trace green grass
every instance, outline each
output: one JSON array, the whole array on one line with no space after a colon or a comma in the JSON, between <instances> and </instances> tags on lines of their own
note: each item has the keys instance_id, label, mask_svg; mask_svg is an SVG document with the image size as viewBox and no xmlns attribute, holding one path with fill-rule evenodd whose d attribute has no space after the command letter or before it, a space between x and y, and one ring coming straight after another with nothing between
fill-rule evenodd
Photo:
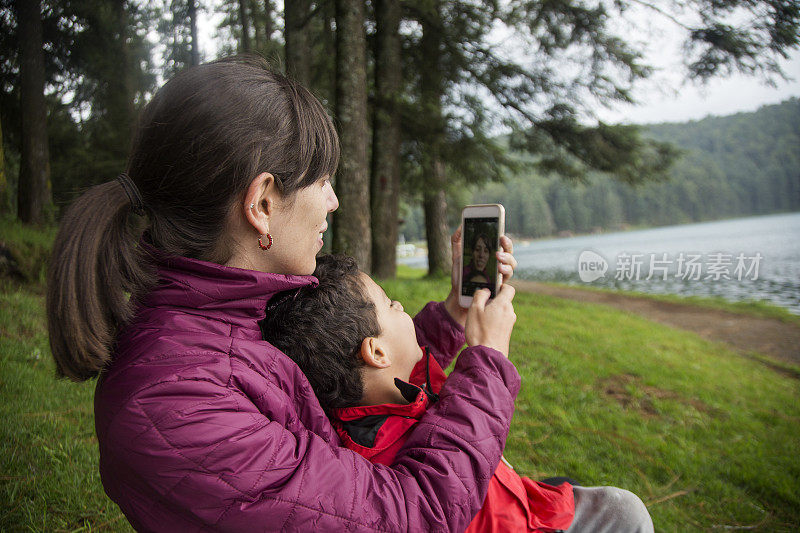
<instances>
[{"instance_id":1,"label":"green grass","mask_svg":"<svg viewBox=\"0 0 800 533\"><path fill-rule=\"evenodd\" d=\"M569 475L588 485L617 485L634 491L648 504L658 532L746 528L756 531L792 531L800 525L800 401L800 382L753 359L740 357L722 345L606 307L520 292L514 301L518 319L512 342L511 357L523 379L505 455L520 473L536 478L553 475ZM56 379L48 349L41 286L6 284L0 288L0 444L2 471L0 478L0 531L131 531L117 507L104 495L97 470L98 459L92 412L93 382L77 384ZM443 299L448 291L447 279L425 279L421 271L399 268L400 279L382 283L391 297L399 299L411 313L430 299ZM22 227L18 234L35 243L35 232L24 236Z\"/></svg>"},{"instance_id":2,"label":"green grass","mask_svg":"<svg viewBox=\"0 0 800 533\"><path fill-rule=\"evenodd\" d=\"M725 346L603 306L517 292L514 304L518 319L512 339L511 356L523 379L505 455L520 472L535 478L566 474L588 485L616 485L633 491L647 503L658 531L686 531L748 528L757 531L794 531L800 526L800 460L796 454L800 443L800 383L754 360L739 356ZM429 297L443 298L448 290L445 281L401 280L382 283L391 297L402 301L409 312L419 310Z\"/></svg>"},{"instance_id":3,"label":"green grass","mask_svg":"<svg viewBox=\"0 0 800 533\"><path fill-rule=\"evenodd\" d=\"M24 225L18 221L10 219L3 215L0 219L0 244L8 248L18 262L18 267L29 283L41 285L45 283L47 265L49 260L51 245L56 233L56 228L52 226L47 226L39 228Z\"/></svg>"},{"instance_id":4,"label":"green grass","mask_svg":"<svg viewBox=\"0 0 800 533\"><path fill-rule=\"evenodd\" d=\"M0 428L0 498L4 503L0 512L0 531L66 531L131 530L118 508L105 496L99 478L97 441L95 437L92 404L94 382L78 384L55 379L55 368L49 352L44 313L44 297L24 288L7 288L0 295L0 418L4 421Z\"/></svg>"}]
</instances>

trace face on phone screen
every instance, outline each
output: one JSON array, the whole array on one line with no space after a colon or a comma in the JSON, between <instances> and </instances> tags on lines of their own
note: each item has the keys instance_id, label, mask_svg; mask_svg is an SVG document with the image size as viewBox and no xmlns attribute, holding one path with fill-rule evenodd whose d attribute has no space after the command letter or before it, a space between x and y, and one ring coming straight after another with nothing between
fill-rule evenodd
<instances>
[{"instance_id":1,"label":"face on phone screen","mask_svg":"<svg viewBox=\"0 0 800 533\"><path fill-rule=\"evenodd\" d=\"M462 295L471 297L478 288L490 288L492 297L496 294L497 264L495 253L498 240L498 218L494 217L486 218L464 218L464 239L462 285Z\"/></svg>"}]
</instances>

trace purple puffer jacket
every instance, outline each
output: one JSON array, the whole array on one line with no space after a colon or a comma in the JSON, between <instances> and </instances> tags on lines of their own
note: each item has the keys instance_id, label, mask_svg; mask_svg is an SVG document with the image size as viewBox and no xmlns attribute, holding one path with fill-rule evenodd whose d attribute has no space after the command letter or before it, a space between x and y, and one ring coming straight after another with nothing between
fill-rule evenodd
<instances>
[{"instance_id":1,"label":"purple puffer jacket","mask_svg":"<svg viewBox=\"0 0 800 533\"><path fill-rule=\"evenodd\" d=\"M484 347L465 348L441 393L441 400L426 413L391 467L376 465L342 446L303 373L287 356L262 340L257 321L263 318L266 301L276 292L317 282L312 276L287 276L225 267L195 259L157 257L160 282L140 306L135 321L120 334L114 362L98 382L95 398L96 429L100 448L100 474L106 491L138 531L463 531L481 505L504 446L520 381L514 366L500 352ZM415 318L419 343L430 347L444 368L464 343L463 329L450 319L442 304L430 303Z\"/></svg>"}]
</instances>

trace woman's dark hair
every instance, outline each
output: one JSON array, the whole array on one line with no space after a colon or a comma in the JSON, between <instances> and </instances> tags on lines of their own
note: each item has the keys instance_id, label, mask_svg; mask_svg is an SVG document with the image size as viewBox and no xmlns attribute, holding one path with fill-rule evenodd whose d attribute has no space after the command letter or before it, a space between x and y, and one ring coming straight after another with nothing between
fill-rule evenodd
<instances>
[{"instance_id":1,"label":"woman's dark hair","mask_svg":"<svg viewBox=\"0 0 800 533\"><path fill-rule=\"evenodd\" d=\"M339 154L337 134L323 107L304 87L270 69L264 60L257 57L238 56L187 69L166 83L144 108L135 134L126 172L141 193L147 220L131 215L131 202L117 179L91 188L66 210L54 246L48 278L47 310L50 344L59 375L82 381L97 375L110 361L117 330L131 319L135 303L154 283L153 267L137 243L145 229L151 244L167 254L225 263L233 252L223 238L230 209L241 200L253 178L266 171L274 175L279 192L289 199L296 191L336 172Z\"/></svg>"},{"instance_id":2,"label":"woman's dark hair","mask_svg":"<svg viewBox=\"0 0 800 533\"><path fill-rule=\"evenodd\" d=\"M484 244L490 252L493 251L494 245L492 241L484 233L480 233L475 236L472 241L471 245L470 250L474 250L479 240L483 240Z\"/></svg>"},{"instance_id":3,"label":"woman's dark hair","mask_svg":"<svg viewBox=\"0 0 800 533\"><path fill-rule=\"evenodd\" d=\"M267 305L266 317L261 323L263 338L294 360L307 377L322 407L328 409L358 405L364 393L362 373L363 361L358 352L365 338L381 335L381 331L374 304L366 294L357 264L353 258L341 255L328 255L318 258L315 273L320 286L288 291L274 296Z\"/></svg>"}]
</instances>

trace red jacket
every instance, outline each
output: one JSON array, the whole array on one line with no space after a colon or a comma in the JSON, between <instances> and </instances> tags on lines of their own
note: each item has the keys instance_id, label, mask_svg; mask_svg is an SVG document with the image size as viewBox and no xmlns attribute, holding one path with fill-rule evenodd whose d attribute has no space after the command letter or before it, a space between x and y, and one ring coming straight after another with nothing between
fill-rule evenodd
<instances>
[{"instance_id":1,"label":"red jacket","mask_svg":"<svg viewBox=\"0 0 800 533\"><path fill-rule=\"evenodd\" d=\"M438 394L447 376L426 349L425 355L415 367L408 383L395 379L396 384L410 404L386 404L333 409L334 425L345 446L359 453L374 463L390 465L415 426L431 404L438 401ZM552 531L566 530L572 522L574 515L574 501L572 487L567 482L555 487L520 476L505 462L501 460L489 484L489 488L482 507L467 529L467 533L489 532Z\"/></svg>"}]
</instances>

